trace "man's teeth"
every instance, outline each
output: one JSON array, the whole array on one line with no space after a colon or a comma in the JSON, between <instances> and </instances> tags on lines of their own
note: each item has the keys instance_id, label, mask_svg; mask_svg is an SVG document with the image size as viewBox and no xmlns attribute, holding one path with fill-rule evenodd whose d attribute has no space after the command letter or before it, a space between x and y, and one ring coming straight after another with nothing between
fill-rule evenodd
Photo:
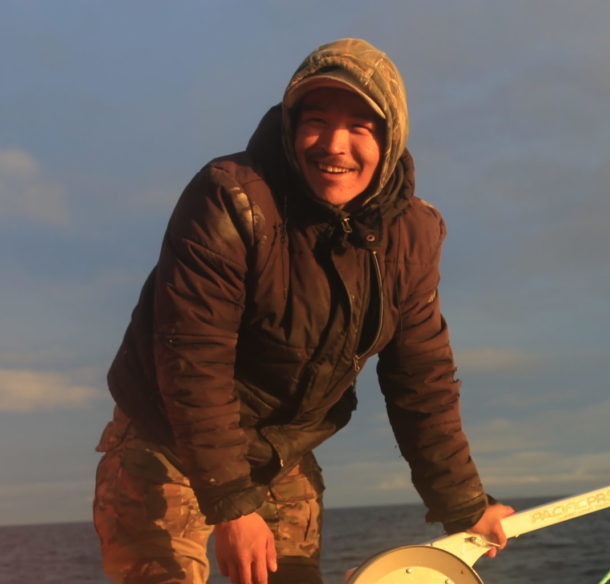
<instances>
[{"instance_id":1,"label":"man's teeth","mask_svg":"<svg viewBox=\"0 0 610 584\"><path fill-rule=\"evenodd\" d=\"M335 174L341 174L350 172L350 169L345 168L341 167L331 166L322 164L318 164L318 168L324 172Z\"/></svg>"}]
</instances>

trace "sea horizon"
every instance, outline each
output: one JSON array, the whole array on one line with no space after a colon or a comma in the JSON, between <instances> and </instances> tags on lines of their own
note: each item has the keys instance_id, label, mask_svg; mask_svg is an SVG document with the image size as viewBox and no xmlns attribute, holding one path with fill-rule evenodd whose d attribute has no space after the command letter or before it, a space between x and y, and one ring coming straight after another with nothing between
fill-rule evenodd
<instances>
[{"instance_id":1,"label":"sea horizon","mask_svg":"<svg viewBox=\"0 0 610 584\"><path fill-rule=\"evenodd\" d=\"M475 564L475 570L486 584L513 584L517 574L519 584L601 584L610 569L610 555L607 542L610 531L610 508L510 539L508 547L493 560L483 557ZM109 584L102 571L99 545L93 523L85 520L56 523L0 526L0 542L3 552L0 556L0 584L66 584ZM443 536L440 524L427 524L424 519L425 509L421 503L406 503L328 508L325 513L321 567L325 584L343 584L345 571L358 565L377 553L406 545L420 545ZM504 500L521 511L563 497L525 497ZM227 584L228 580L219 576L211 545L208 550L212 574L207 584Z\"/></svg>"}]
</instances>

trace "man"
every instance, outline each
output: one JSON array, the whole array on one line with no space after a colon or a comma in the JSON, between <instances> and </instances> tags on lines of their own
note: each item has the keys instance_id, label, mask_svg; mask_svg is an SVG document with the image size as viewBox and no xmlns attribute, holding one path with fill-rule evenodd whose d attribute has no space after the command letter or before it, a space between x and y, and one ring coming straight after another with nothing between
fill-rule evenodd
<instances>
[{"instance_id":1,"label":"man","mask_svg":"<svg viewBox=\"0 0 610 584\"><path fill-rule=\"evenodd\" d=\"M281 105L268 111L244 152L212 161L187 186L169 222L158 263L148 278L108 377L117 408L98 449L105 452L98 471L95 512L107 574L117 583L204 582L209 571L204 548L214 525L219 569L234 582L320 582L319 563L322 481L312 450L346 424L356 404L354 382L367 358L378 353L378 376L398 445L411 467L413 481L429 510L428 521L441 521L449 532L470 528L506 545L499 519L513 510L500 504L490 504L481 484L460 422L458 382L437 292L440 250L445 228L438 210L414 196L413 162L405 148L408 126L404 88L398 70L385 54L360 39L344 39L322 46L306 58L288 85Z\"/></svg>"}]
</instances>

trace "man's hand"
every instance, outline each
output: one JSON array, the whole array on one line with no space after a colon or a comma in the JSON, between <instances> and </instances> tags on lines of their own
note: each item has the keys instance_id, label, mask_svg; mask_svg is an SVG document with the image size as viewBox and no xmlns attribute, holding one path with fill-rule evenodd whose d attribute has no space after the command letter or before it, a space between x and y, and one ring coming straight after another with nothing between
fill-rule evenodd
<instances>
[{"instance_id":1,"label":"man's hand","mask_svg":"<svg viewBox=\"0 0 610 584\"><path fill-rule=\"evenodd\" d=\"M277 568L277 558L273 534L261 516L256 513L252 513L233 520L218 524L215 529L215 547L217 560L221 574L228 577L235 584L268 584L268 571L276 572Z\"/></svg>"},{"instance_id":2,"label":"man's hand","mask_svg":"<svg viewBox=\"0 0 610 584\"><path fill-rule=\"evenodd\" d=\"M507 539L501 524L501 519L513 514L515 511L512 507L497 503L488 506L484 513L477 523L468 530L469 532L481 535L486 539L498 545L490 549L486 555L492 558L496 556L498 549L504 549L507 543Z\"/></svg>"}]
</instances>

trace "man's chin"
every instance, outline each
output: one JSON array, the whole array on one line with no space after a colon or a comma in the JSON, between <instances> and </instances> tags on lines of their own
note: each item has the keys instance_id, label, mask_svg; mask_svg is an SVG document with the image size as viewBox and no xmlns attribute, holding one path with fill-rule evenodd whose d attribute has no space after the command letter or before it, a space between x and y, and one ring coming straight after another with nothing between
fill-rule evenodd
<instances>
[{"instance_id":1,"label":"man's chin","mask_svg":"<svg viewBox=\"0 0 610 584\"><path fill-rule=\"evenodd\" d=\"M345 193L339 193L327 190L319 190L314 192L315 196L319 199L324 201L334 206L341 207L343 206L353 199L357 195L351 196Z\"/></svg>"}]
</instances>

